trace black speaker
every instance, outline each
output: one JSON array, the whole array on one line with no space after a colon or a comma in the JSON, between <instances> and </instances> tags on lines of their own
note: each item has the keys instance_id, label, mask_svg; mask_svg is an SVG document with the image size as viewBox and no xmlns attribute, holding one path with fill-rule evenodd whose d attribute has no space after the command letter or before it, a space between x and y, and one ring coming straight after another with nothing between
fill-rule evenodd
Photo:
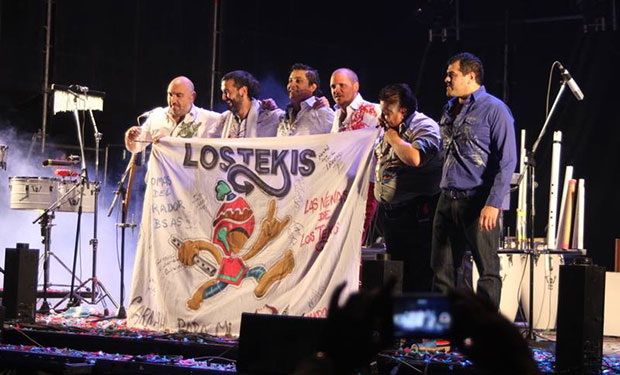
<instances>
[{"instance_id":1,"label":"black speaker","mask_svg":"<svg viewBox=\"0 0 620 375\"><path fill-rule=\"evenodd\" d=\"M374 288L383 286L390 278L395 278L396 282L393 291L396 295L402 293L403 273L403 261L397 260L363 260L362 265L362 282L361 286L362 290L369 290Z\"/></svg>"},{"instance_id":2,"label":"black speaker","mask_svg":"<svg viewBox=\"0 0 620 375\"><path fill-rule=\"evenodd\" d=\"M589 265L561 265L559 276L559 287L557 321L556 360L556 369L576 373L599 373L601 367L603 339L605 280L605 271L604 267Z\"/></svg>"},{"instance_id":3,"label":"black speaker","mask_svg":"<svg viewBox=\"0 0 620 375\"><path fill-rule=\"evenodd\" d=\"M7 248L5 252L5 264L3 305L6 307L5 315L6 319L16 319L24 321L34 321L36 302L37 274L38 268L38 261L39 249L29 249L29 244L18 243L15 249Z\"/></svg>"},{"instance_id":4,"label":"black speaker","mask_svg":"<svg viewBox=\"0 0 620 375\"><path fill-rule=\"evenodd\" d=\"M320 338L324 331L326 320L321 318L314 318L261 314L243 313L241 320L237 366L238 372L245 374L291 374L303 358L309 358L318 348Z\"/></svg>"}]
</instances>

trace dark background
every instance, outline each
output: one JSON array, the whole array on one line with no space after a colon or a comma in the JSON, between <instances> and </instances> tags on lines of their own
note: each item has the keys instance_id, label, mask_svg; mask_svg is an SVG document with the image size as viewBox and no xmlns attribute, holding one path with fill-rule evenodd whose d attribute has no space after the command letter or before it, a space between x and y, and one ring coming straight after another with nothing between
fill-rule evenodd
<instances>
[{"instance_id":1,"label":"dark background","mask_svg":"<svg viewBox=\"0 0 620 375\"><path fill-rule=\"evenodd\" d=\"M613 30L612 0L486 1L459 1L460 40L455 39L456 1L428 1L376 2L220 0L215 107L219 111L223 109L219 93L219 77L229 70L242 69L250 71L263 83L262 97L274 97L282 108L286 104L285 87L289 67L298 61L311 65L321 72L323 90L329 97L328 82L331 71L344 65L358 72L364 97L375 102L380 87L393 82L406 82L416 89L421 110L437 120L446 97L443 82L446 60L456 52L471 51L485 62L487 90L508 102L516 121L516 132L526 128L528 149L544 123L547 86L552 61L559 60L569 69L587 98L579 103L567 90L537 154L537 181L541 184L536 194L536 235L543 237L546 224L552 130L563 130L562 166L573 165L575 178L586 178L586 206L585 245L596 263L612 268L614 239L620 237L617 215L620 211L620 148L615 146L620 136L620 117L614 108L620 81L618 74L620 43L619 32ZM188 75L196 85L198 106L209 107L211 76L213 1L191 1L165 2L141 0L86 2L74 0L61 0L53 3L50 83L83 85L106 93L104 111L96 113L99 129L104 135L102 145L110 147L110 158L119 157L124 130L135 122L136 115L157 106L164 106L166 85L175 75ZM28 147L34 133L41 128L46 1L0 0L0 126L13 132L17 147ZM47 143L77 145L75 126L69 114L50 115L47 126ZM552 77L551 102L559 89L560 76L555 70ZM507 216L506 223L514 233L514 208ZM86 126L86 146L93 146L92 130ZM444 42L438 34L444 26L448 32ZM605 28L592 26L604 19ZM429 41L429 30L434 30L433 40ZM51 150L37 157L48 157Z\"/></svg>"}]
</instances>

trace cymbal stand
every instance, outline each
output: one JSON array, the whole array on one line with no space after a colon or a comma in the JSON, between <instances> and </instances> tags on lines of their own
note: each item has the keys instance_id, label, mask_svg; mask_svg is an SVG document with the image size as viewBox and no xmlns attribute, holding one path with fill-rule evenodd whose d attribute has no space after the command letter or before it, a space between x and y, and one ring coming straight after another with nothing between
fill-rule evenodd
<instances>
[{"instance_id":1,"label":"cymbal stand","mask_svg":"<svg viewBox=\"0 0 620 375\"><path fill-rule=\"evenodd\" d=\"M79 242L81 230L81 221L83 204L84 190L84 185L88 180L86 162L85 157L83 137L81 129L81 124L79 119L78 106L79 95L74 95L74 102L75 106L73 110L81 156L80 191L80 196L77 213L78 215L76 227L76 234L75 239L73 260L72 275L75 276L76 272L77 255L79 247ZM80 299L76 293L75 284L75 278L72 276L69 296L70 298L67 307L78 306L80 303ZM81 90L83 94L86 94L87 88L83 88L86 90ZM91 293L95 293L94 289Z\"/></svg>"},{"instance_id":2,"label":"cymbal stand","mask_svg":"<svg viewBox=\"0 0 620 375\"><path fill-rule=\"evenodd\" d=\"M90 107L88 110L94 130L95 144L95 170L94 193L94 208L93 231L93 237L89 243L92 247L92 276L87 280L81 283L76 289L79 290L91 282L91 296L90 301L83 299L79 293L78 295L81 299L90 304L95 305L102 301L104 308L104 315L108 315L109 312L105 303L106 296L118 310L119 305L97 276L97 261L98 241L97 237L98 219L98 198L100 190L100 184L98 180L99 176L99 158L100 142L102 135L98 130L94 116Z\"/></svg>"}]
</instances>

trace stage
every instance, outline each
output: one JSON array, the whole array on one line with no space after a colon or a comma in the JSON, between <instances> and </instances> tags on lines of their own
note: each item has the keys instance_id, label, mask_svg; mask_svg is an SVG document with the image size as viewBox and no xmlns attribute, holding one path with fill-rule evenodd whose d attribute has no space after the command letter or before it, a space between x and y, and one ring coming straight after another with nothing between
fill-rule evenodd
<instances>
[{"instance_id":1,"label":"stage","mask_svg":"<svg viewBox=\"0 0 620 375\"><path fill-rule=\"evenodd\" d=\"M235 374L238 357L238 339L234 337L218 337L206 334L186 333L171 333L128 329L123 319L103 318L92 309L78 307L61 314L36 315L36 323L5 322L0 349L0 368L27 371L39 370L56 374ZM431 374L477 374L476 367L463 355L439 342L422 341L412 345L402 346L395 342L393 348L380 353L377 362L377 373L403 374L418 373L416 369ZM537 341L531 344L532 353L542 373L554 373L555 331L537 331ZM620 337L604 337L602 373L620 374Z\"/></svg>"}]
</instances>

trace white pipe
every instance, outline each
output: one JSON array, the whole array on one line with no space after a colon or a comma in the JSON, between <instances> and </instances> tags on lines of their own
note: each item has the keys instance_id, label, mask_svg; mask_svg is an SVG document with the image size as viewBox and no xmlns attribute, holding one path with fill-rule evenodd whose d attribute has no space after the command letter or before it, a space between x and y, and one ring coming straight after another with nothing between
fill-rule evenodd
<instances>
[{"instance_id":1,"label":"white pipe","mask_svg":"<svg viewBox=\"0 0 620 375\"><path fill-rule=\"evenodd\" d=\"M559 174L562 140L562 131L555 131L553 137L552 157L551 168L549 201L547 233L547 245L548 249L557 249L556 237L557 207Z\"/></svg>"},{"instance_id":2,"label":"white pipe","mask_svg":"<svg viewBox=\"0 0 620 375\"><path fill-rule=\"evenodd\" d=\"M518 200L516 220L516 233L517 245L519 249L525 249L527 234L526 222L527 212L527 179L524 175L526 168L526 150L525 146L526 136L526 129L521 129L519 172L522 177L518 189Z\"/></svg>"},{"instance_id":3,"label":"white pipe","mask_svg":"<svg viewBox=\"0 0 620 375\"><path fill-rule=\"evenodd\" d=\"M559 220L556 239L556 244L558 244L564 228L566 225L564 216L565 216L566 205L566 201L568 196L570 180L572 179L573 171L573 167L567 165L564 178L563 193L562 193L560 209Z\"/></svg>"},{"instance_id":4,"label":"white pipe","mask_svg":"<svg viewBox=\"0 0 620 375\"><path fill-rule=\"evenodd\" d=\"M577 195L577 199L575 217L573 229L573 234L572 249L584 249L584 226L585 204L585 179L578 179Z\"/></svg>"}]
</instances>

